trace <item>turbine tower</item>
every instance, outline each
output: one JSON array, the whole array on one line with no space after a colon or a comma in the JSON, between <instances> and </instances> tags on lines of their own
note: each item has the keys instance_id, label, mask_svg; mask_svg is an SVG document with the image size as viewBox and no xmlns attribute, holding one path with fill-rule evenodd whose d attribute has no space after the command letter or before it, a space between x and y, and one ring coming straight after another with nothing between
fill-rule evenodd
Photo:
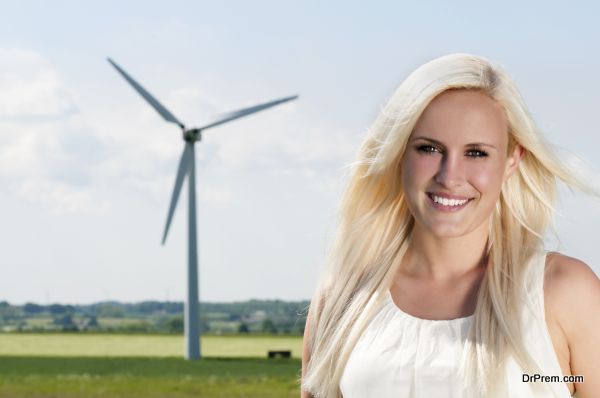
<instances>
[{"instance_id":1,"label":"turbine tower","mask_svg":"<svg viewBox=\"0 0 600 398\"><path fill-rule=\"evenodd\" d=\"M162 241L164 246L185 176L188 176L188 264L187 275L188 287L184 315L185 346L185 359L199 359L201 356L200 351L198 275L198 267L196 223L195 170L195 153L194 146L195 142L200 141L202 131L274 106L296 99L297 95L284 98L242 109L224 114L214 121L201 127L188 128L137 82L112 60L107 57L108 61L143 98L166 120L176 124L181 128L185 145L179 163L174 189L172 195Z\"/></svg>"}]
</instances>

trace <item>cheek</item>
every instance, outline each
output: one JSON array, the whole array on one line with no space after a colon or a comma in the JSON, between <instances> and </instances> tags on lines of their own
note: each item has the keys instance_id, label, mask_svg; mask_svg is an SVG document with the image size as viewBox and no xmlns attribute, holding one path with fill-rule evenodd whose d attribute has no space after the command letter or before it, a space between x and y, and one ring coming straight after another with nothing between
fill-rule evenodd
<instances>
[{"instance_id":1,"label":"cheek","mask_svg":"<svg viewBox=\"0 0 600 398\"><path fill-rule=\"evenodd\" d=\"M416 156L413 154L408 154L402 164L402 183L404 187L419 187L429 182L436 174L439 168L439 157L433 156Z\"/></svg>"},{"instance_id":2,"label":"cheek","mask_svg":"<svg viewBox=\"0 0 600 398\"><path fill-rule=\"evenodd\" d=\"M478 192L479 191L482 196L487 196L495 200L499 195L502 187L503 169L497 165L489 164L482 164L470 169L470 176L469 180Z\"/></svg>"}]
</instances>

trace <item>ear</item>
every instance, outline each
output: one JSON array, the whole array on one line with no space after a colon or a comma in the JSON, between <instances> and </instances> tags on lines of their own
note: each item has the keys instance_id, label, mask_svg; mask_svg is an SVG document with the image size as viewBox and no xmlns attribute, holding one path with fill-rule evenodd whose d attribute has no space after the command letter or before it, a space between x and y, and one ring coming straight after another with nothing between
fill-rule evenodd
<instances>
[{"instance_id":1,"label":"ear","mask_svg":"<svg viewBox=\"0 0 600 398\"><path fill-rule=\"evenodd\" d=\"M525 153L525 149L519 144L516 144L512 152L507 159L506 164L503 180L503 183L507 181L517 169L521 160Z\"/></svg>"}]
</instances>

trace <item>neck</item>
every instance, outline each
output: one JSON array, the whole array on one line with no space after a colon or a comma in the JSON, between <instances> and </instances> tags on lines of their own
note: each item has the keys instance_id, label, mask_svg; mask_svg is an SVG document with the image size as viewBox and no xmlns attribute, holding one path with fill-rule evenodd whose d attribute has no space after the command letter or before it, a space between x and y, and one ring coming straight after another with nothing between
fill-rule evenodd
<instances>
[{"instance_id":1,"label":"neck","mask_svg":"<svg viewBox=\"0 0 600 398\"><path fill-rule=\"evenodd\" d=\"M466 235L459 237L440 237L434 235L415 224L411 239L410 245L402 263L402 272L407 276L430 279L439 281L456 279L473 272L478 272L485 268L486 260L488 233L488 223L483 223L480 227Z\"/></svg>"}]
</instances>

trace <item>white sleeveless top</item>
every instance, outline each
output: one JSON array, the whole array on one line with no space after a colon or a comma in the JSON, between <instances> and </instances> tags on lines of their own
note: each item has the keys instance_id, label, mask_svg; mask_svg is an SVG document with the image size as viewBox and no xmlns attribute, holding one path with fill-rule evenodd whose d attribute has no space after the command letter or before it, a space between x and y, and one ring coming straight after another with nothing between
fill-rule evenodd
<instances>
[{"instance_id":1,"label":"white sleeveless top","mask_svg":"<svg viewBox=\"0 0 600 398\"><path fill-rule=\"evenodd\" d=\"M350 355L340 381L340 389L344 398L394 398L465 397L461 370L466 340L473 316L448 320L429 320L416 317L404 312L394 303L388 290L381 307L371 321ZM544 310L543 284L546 252L534 256L525 281L528 293L527 299L533 311L523 311L525 334L525 345L545 376L560 376L560 382L535 382L544 385L546 393L536 395L531 391L532 382L523 382L524 372L513 358L509 357L506 368L505 391L495 391L501 397L571 397L569 389L562 380L563 373L555 353L545 321Z\"/></svg>"}]
</instances>

